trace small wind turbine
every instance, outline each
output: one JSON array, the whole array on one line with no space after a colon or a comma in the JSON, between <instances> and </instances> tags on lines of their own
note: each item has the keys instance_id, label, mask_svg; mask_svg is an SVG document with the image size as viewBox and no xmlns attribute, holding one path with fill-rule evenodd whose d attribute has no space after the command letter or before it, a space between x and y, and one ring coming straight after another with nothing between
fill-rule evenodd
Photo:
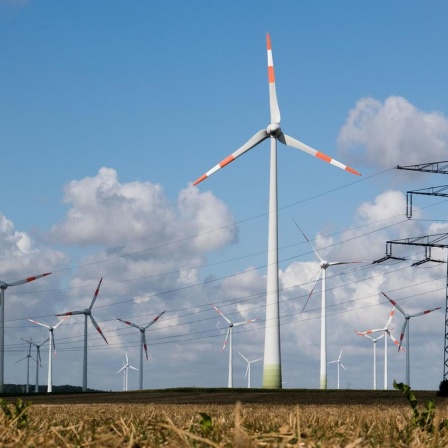
<instances>
[{"instance_id":1,"label":"small wind turbine","mask_svg":"<svg viewBox=\"0 0 448 448\"><path fill-rule=\"evenodd\" d=\"M384 390L388 390L388 345L387 336L393 341L395 345L399 346L399 343L396 338L392 335L390 325L395 312L395 307L393 307L389 314L389 316L386 324L384 328L373 329L362 332L355 331L358 335L362 336L366 336L373 340L372 338L367 335L380 332L385 336L384 349L385 358L384 365Z\"/></svg>"},{"instance_id":2,"label":"small wind turbine","mask_svg":"<svg viewBox=\"0 0 448 448\"><path fill-rule=\"evenodd\" d=\"M47 392L50 393L52 392L52 347L54 351L55 349L54 335L53 333L56 328L70 316L66 316L60 320L56 325L52 326L47 325L31 319L27 319L31 322L46 328L50 331L48 340L49 342L49 352L48 375L48 381Z\"/></svg>"},{"instance_id":3,"label":"small wind turbine","mask_svg":"<svg viewBox=\"0 0 448 448\"><path fill-rule=\"evenodd\" d=\"M261 360L264 358L259 358L252 361L249 361L242 353L238 351L238 352L242 358L246 361L247 365L245 376L248 380L248 384L247 387L250 388L251 388L251 364Z\"/></svg>"},{"instance_id":4,"label":"small wind turbine","mask_svg":"<svg viewBox=\"0 0 448 448\"><path fill-rule=\"evenodd\" d=\"M49 339L48 337L44 342L40 343L42 344L37 344L31 341L31 338L29 341L25 339L20 338L26 342L27 342L36 347L36 357L35 362L36 360L36 374L35 389L35 393L39 393L39 366L42 367L40 349L42 345L46 343Z\"/></svg>"},{"instance_id":5,"label":"small wind turbine","mask_svg":"<svg viewBox=\"0 0 448 448\"><path fill-rule=\"evenodd\" d=\"M123 367L116 373L121 373L119 372L123 371L123 391L128 391L128 369L132 369L138 371L138 369L134 367L129 364L127 352L126 354L126 363L123 362Z\"/></svg>"},{"instance_id":6,"label":"small wind turbine","mask_svg":"<svg viewBox=\"0 0 448 448\"><path fill-rule=\"evenodd\" d=\"M223 352L226 346L228 338L229 340L229 365L228 384L228 388L233 388L233 359L232 344L232 340L233 328L239 326L246 324L255 322L258 319L254 319L236 323L231 322L215 305L212 305L219 314L225 319L228 324L227 334L226 335L223 346L222 350Z\"/></svg>"},{"instance_id":7,"label":"small wind turbine","mask_svg":"<svg viewBox=\"0 0 448 448\"><path fill-rule=\"evenodd\" d=\"M141 335L140 358L140 364L139 385L139 389L142 390L143 388L143 349L146 355L146 359L148 362L148 355L145 331L157 321L166 311L165 309L164 311L154 318L152 322L151 322L145 326L140 326L136 324L126 320L118 318L116 319L126 324L136 328L140 331Z\"/></svg>"},{"instance_id":8,"label":"small wind turbine","mask_svg":"<svg viewBox=\"0 0 448 448\"><path fill-rule=\"evenodd\" d=\"M332 266L357 263L363 263L359 261L342 261L330 262L323 259L312 245L307 237L294 219L294 222L313 251L320 264L320 270L314 284L302 310L302 313L309 299L313 292L315 286L319 280L320 276L322 276L321 307L321 340L320 363L320 389L327 389L327 342L326 319L326 270Z\"/></svg>"},{"instance_id":9,"label":"small wind turbine","mask_svg":"<svg viewBox=\"0 0 448 448\"><path fill-rule=\"evenodd\" d=\"M265 335L263 380L263 388L282 388L281 374L279 296L278 257L278 225L277 184L277 140L286 145L305 152L321 160L353 174L360 175L357 171L289 136L284 134L280 126L281 116L277 100L273 59L270 37L267 33L267 53L270 108L270 124L265 128L259 131L242 146L196 180L192 185L197 185L211 175L268 138L271 142L270 164L269 215L267 279L266 300L266 320Z\"/></svg>"},{"instance_id":10,"label":"small wind turbine","mask_svg":"<svg viewBox=\"0 0 448 448\"><path fill-rule=\"evenodd\" d=\"M101 278L98 285L93 297L90 307L83 310L73 311L55 315L58 316L64 316L79 315L84 314L84 341L83 364L83 384L82 388L83 392L87 392L87 325L88 315L90 318L92 323L104 340L108 345L108 342L97 323L92 314L92 309L95 302L97 298L99 291L103 278Z\"/></svg>"},{"instance_id":11,"label":"small wind turbine","mask_svg":"<svg viewBox=\"0 0 448 448\"><path fill-rule=\"evenodd\" d=\"M342 348L339 356L337 360L332 361L328 362L328 364L335 363L337 363L338 367L337 368L337 388L339 391L340 387L340 367L347 371L347 370L342 363L341 360L342 350L343 350Z\"/></svg>"},{"instance_id":12,"label":"small wind turbine","mask_svg":"<svg viewBox=\"0 0 448 448\"><path fill-rule=\"evenodd\" d=\"M31 351L31 342L29 342L29 347L28 354L23 358L22 358L14 363L16 364L25 359L27 359L27 378L26 389L26 393L28 394L30 389L29 386L29 369L30 357L32 360Z\"/></svg>"},{"instance_id":13,"label":"small wind turbine","mask_svg":"<svg viewBox=\"0 0 448 448\"><path fill-rule=\"evenodd\" d=\"M385 333L383 333L379 336L377 338L373 338L367 334L364 334L357 332L358 335L361 335L366 337L372 341L373 341L373 390L377 390L377 377L376 356L376 345L377 341L385 336Z\"/></svg>"},{"instance_id":14,"label":"small wind turbine","mask_svg":"<svg viewBox=\"0 0 448 448\"><path fill-rule=\"evenodd\" d=\"M21 285L51 274L52 273L45 273L43 274L18 280L8 282L0 281L0 393L4 392L4 332L5 306L5 291L8 287Z\"/></svg>"},{"instance_id":15,"label":"small wind turbine","mask_svg":"<svg viewBox=\"0 0 448 448\"><path fill-rule=\"evenodd\" d=\"M407 314L399 304L390 298L383 292L382 293L400 312L404 316L405 320L401 332L400 336L400 340L398 350L400 350L404 336L406 332L406 328L410 326L409 325L410 318L421 316L440 309L442 307L438 307L420 312L412 314ZM406 384L410 387L410 346L409 327L408 329L406 341L407 346L406 355Z\"/></svg>"}]
</instances>

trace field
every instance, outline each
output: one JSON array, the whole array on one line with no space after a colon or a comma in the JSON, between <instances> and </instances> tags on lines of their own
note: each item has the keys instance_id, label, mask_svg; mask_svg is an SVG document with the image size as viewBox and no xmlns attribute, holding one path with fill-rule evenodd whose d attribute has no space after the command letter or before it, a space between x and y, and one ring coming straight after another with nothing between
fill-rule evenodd
<instances>
[{"instance_id":1,"label":"field","mask_svg":"<svg viewBox=\"0 0 448 448\"><path fill-rule=\"evenodd\" d=\"M448 402L446 398L436 398L436 392L415 391L418 404L414 413L408 401L400 391L344 391L233 389L186 389L145 391L141 392L37 395L4 397L1 414L0 443L2 447L32 446L89 447L179 447L184 446L211 447L362 447L366 446L389 447L448 447L448 427L443 423L448 417ZM426 411L424 405L435 398L435 411ZM33 403L29 406L21 405L17 398Z\"/></svg>"}]
</instances>

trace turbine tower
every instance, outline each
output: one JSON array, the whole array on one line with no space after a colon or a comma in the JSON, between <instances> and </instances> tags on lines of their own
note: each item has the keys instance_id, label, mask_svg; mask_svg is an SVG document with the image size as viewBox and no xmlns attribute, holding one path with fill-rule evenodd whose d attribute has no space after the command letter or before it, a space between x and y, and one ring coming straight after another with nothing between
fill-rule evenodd
<instances>
[{"instance_id":1,"label":"turbine tower","mask_svg":"<svg viewBox=\"0 0 448 448\"><path fill-rule=\"evenodd\" d=\"M116 373L121 373L119 372L123 371L123 391L128 391L128 368L138 371L138 369L134 367L129 364L127 352L126 354L126 363L123 362L123 367Z\"/></svg>"},{"instance_id":2,"label":"turbine tower","mask_svg":"<svg viewBox=\"0 0 448 448\"><path fill-rule=\"evenodd\" d=\"M359 332L355 330L355 332L359 335L361 335L368 338L369 339L373 342L373 390L377 390L377 377L376 356L376 349L377 341L385 336L385 333L383 333L379 336L377 338L373 338L367 334L364 334Z\"/></svg>"},{"instance_id":3,"label":"turbine tower","mask_svg":"<svg viewBox=\"0 0 448 448\"><path fill-rule=\"evenodd\" d=\"M344 366L341 361L342 351L343 350L342 348L339 356L337 360L332 361L328 362L328 364L335 363L337 363L337 388L339 391L340 387L340 367L347 371L347 370Z\"/></svg>"},{"instance_id":4,"label":"turbine tower","mask_svg":"<svg viewBox=\"0 0 448 448\"><path fill-rule=\"evenodd\" d=\"M315 286L322 275L321 305L321 335L320 366L320 389L327 389L327 340L326 317L326 272L329 267L340 265L358 263L363 263L359 261L342 261L330 262L323 259L312 245L308 238L294 219L294 222L313 251L320 264L320 270L303 309L304 309L313 292Z\"/></svg>"},{"instance_id":5,"label":"turbine tower","mask_svg":"<svg viewBox=\"0 0 448 448\"><path fill-rule=\"evenodd\" d=\"M359 175L357 171L308 146L301 142L283 133L280 127L280 112L277 100L271 43L269 34L267 34L268 81L269 85L270 111L271 118L270 123L266 128L259 131L242 146L195 181L192 185L197 185L208 177L260 143L268 138L271 140L270 167L269 214L267 278L266 301L265 340L263 378L263 388L282 388L279 302L278 253L278 216L277 193L277 140L286 145L305 152L346 171Z\"/></svg>"},{"instance_id":6,"label":"turbine tower","mask_svg":"<svg viewBox=\"0 0 448 448\"><path fill-rule=\"evenodd\" d=\"M148 362L148 355L145 331L157 321L166 311L165 309L164 311L154 318L152 322L151 322L145 326L140 326L136 324L126 320L119 318L116 319L126 324L136 328L140 331L141 335L140 354L139 386L139 390L143 390L143 349L146 355L146 359Z\"/></svg>"},{"instance_id":7,"label":"turbine tower","mask_svg":"<svg viewBox=\"0 0 448 448\"><path fill-rule=\"evenodd\" d=\"M384 345L385 360L384 363L384 390L388 390L388 344L387 337L389 337L393 342L396 345L400 348L399 343L396 338L392 335L390 325L395 312L395 305L390 312L386 325L382 328L368 330L363 332L359 332L355 330L356 333L361 336L366 336L373 340L372 338L367 335L380 332L385 336ZM400 350L403 350L402 346Z\"/></svg>"},{"instance_id":8,"label":"turbine tower","mask_svg":"<svg viewBox=\"0 0 448 448\"><path fill-rule=\"evenodd\" d=\"M22 358L14 363L16 364L25 359L27 359L27 378L26 389L26 393L28 394L30 389L29 386L29 368L30 358L32 358L31 353L31 342L29 342L29 347L28 354L23 358Z\"/></svg>"},{"instance_id":9,"label":"turbine tower","mask_svg":"<svg viewBox=\"0 0 448 448\"><path fill-rule=\"evenodd\" d=\"M251 388L251 364L261 360L264 358L259 358L252 361L249 361L242 353L238 351L238 352L242 358L246 361L247 365L245 376L248 380L247 387L250 388Z\"/></svg>"},{"instance_id":10,"label":"turbine tower","mask_svg":"<svg viewBox=\"0 0 448 448\"><path fill-rule=\"evenodd\" d=\"M60 320L56 325L52 326L47 325L31 319L27 319L31 322L46 328L50 331L48 340L49 342L49 351L48 374L47 393L52 393L52 346L54 351L55 349L54 335L53 333L56 328L70 316L66 316Z\"/></svg>"},{"instance_id":11,"label":"turbine tower","mask_svg":"<svg viewBox=\"0 0 448 448\"><path fill-rule=\"evenodd\" d=\"M228 324L227 332L222 349L223 352L229 339L229 363L228 384L228 388L233 388L233 361L232 340L233 328L239 326L246 324L255 322L258 319L254 319L236 323L231 322L217 307L213 305L213 308L225 319Z\"/></svg>"},{"instance_id":12,"label":"turbine tower","mask_svg":"<svg viewBox=\"0 0 448 448\"><path fill-rule=\"evenodd\" d=\"M27 342L36 347L36 360L35 358L36 364L36 370L35 389L35 393L39 393L39 366L42 367L40 349L42 345L46 343L49 339L48 337L44 342L40 343L42 344L37 344L31 341L31 338L29 341L25 339L20 338L26 342Z\"/></svg>"},{"instance_id":13,"label":"turbine tower","mask_svg":"<svg viewBox=\"0 0 448 448\"><path fill-rule=\"evenodd\" d=\"M82 310L68 312L55 315L58 316L64 316L79 315L84 314L84 340L83 363L83 383L82 388L83 392L87 392L87 325L88 315L90 318L92 323L104 340L108 345L108 342L97 323L92 314L92 309L98 295L103 278L101 278L98 285L93 297L90 307L86 309Z\"/></svg>"},{"instance_id":14,"label":"turbine tower","mask_svg":"<svg viewBox=\"0 0 448 448\"><path fill-rule=\"evenodd\" d=\"M52 273L45 273L43 274L18 280L9 282L0 281L0 394L4 392L4 330L5 308L5 291L8 287L21 285L51 274Z\"/></svg>"},{"instance_id":15,"label":"turbine tower","mask_svg":"<svg viewBox=\"0 0 448 448\"><path fill-rule=\"evenodd\" d=\"M409 322L411 318L421 316L440 309L442 308L440 307L435 308L412 314L407 314L399 304L390 298L383 292L382 293L400 312L404 316L405 320L401 332L400 336L400 340L398 350L400 350L404 336L406 332L406 328L408 327L408 331L406 335L406 342L407 346L406 355L406 384L410 387L410 351Z\"/></svg>"}]
</instances>

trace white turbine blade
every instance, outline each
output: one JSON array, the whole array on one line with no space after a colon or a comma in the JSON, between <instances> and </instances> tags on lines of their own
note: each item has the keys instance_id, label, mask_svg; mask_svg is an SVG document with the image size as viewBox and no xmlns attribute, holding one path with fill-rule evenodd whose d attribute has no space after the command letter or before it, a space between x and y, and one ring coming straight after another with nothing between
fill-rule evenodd
<instances>
[{"instance_id":1,"label":"white turbine blade","mask_svg":"<svg viewBox=\"0 0 448 448\"><path fill-rule=\"evenodd\" d=\"M280 124L281 117L277 99L276 90L273 59L271 43L269 34L267 34L267 49L268 71L269 92L270 106L271 123Z\"/></svg>"},{"instance_id":2,"label":"white turbine blade","mask_svg":"<svg viewBox=\"0 0 448 448\"><path fill-rule=\"evenodd\" d=\"M154 318L152 322L151 322L145 327L143 327L143 330L145 330L155 323L156 322L157 322L160 317L167 311L165 309L164 311Z\"/></svg>"},{"instance_id":3,"label":"white turbine blade","mask_svg":"<svg viewBox=\"0 0 448 448\"><path fill-rule=\"evenodd\" d=\"M441 309L441 307L436 307L438 308L435 308L427 310L413 314L410 315L410 317L416 317L430 313L437 310Z\"/></svg>"},{"instance_id":4,"label":"white turbine blade","mask_svg":"<svg viewBox=\"0 0 448 448\"><path fill-rule=\"evenodd\" d=\"M256 359L250 362L253 363L258 362L259 361L263 359L264 358L260 358Z\"/></svg>"},{"instance_id":5,"label":"white turbine blade","mask_svg":"<svg viewBox=\"0 0 448 448\"><path fill-rule=\"evenodd\" d=\"M129 364L129 368L134 370L138 371L138 369L130 365Z\"/></svg>"},{"instance_id":6,"label":"white turbine blade","mask_svg":"<svg viewBox=\"0 0 448 448\"><path fill-rule=\"evenodd\" d=\"M343 265L349 264L353 264L366 263L362 261L350 261L346 262L344 261L342 262L328 262L329 267L330 266Z\"/></svg>"},{"instance_id":7,"label":"white turbine blade","mask_svg":"<svg viewBox=\"0 0 448 448\"><path fill-rule=\"evenodd\" d=\"M339 361L341 358L343 349L341 349L340 354L338 358Z\"/></svg>"},{"instance_id":8,"label":"white turbine blade","mask_svg":"<svg viewBox=\"0 0 448 448\"><path fill-rule=\"evenodd\" d=\"M61 317L59 316L65 316L78 315L85 314L84 310L79 310L75 311L72 311L64 313L56 314L55 316Z\"/></svg>"},{"instance_id":9,"label":"white turbine blade","mask_svg":"<svg viewBox=\"0 0 448 448\"><path fill-rule=\"evenodd\" d=\"M15 286L27 283L35 280L42 277L50 275L52 273L46 273L42 274L30 277L23 279L18 280L9 282L5 282L7 286Z\"/></svg>"},{"instance_id":10,"label":"white turbine blade","mask_svg":"<svg viewBox=\"0 0 448 448\"><path fill-rule=\"evenodd\" d=\"M340 365L343 369L347 371L347 370L341 362Z\"/></svg>"},{"instance_id":11,"label":"white turbine blade","mask_svg":"<svg viewBox=\"0 0 448 448\"><path fill-rule=\"evenodd\" d=\"M363 336L369 335L369 334L381 332L385 331L385 328L382 328L378 329L370 329L366 331L362 332L357 332L358 335Z\"/></svg>"},{"instance_id":12,"label":"white turbine blade","mask_svg":"<svg viewBox=\"0 0 448 448\"><path fill-rule=\"evenodd\" d=\"M90 315L91 320L93 324L99 333L108 345L108 342L106 338L102 332L100 328L92 315Z\"/></svg>"},{"instance_id":13,"label":"white turbine blade","mask_svg":"<svg viewBox=\"0 0 448 448\"><path fill-rule=\"evenodd\" d=\"M323 153L318 151L303 143L287 135L282 132L278 137L278 140L282 143L293 148L301 150L305 152L337 167L344 170L356 175L361 175L360 173L352 168L341 163Z\"/></svg>"},{"instance_id":14,"label":"white turbine blade","mask_svg":"<svg viewBox=\"0 0 448 448\"><path fill-rule=\"evenodd\" d=\"M120 318L115 318L118 320L126 324L136 328L140 330L140 326L137 325L131 322Z\"/></svg>"},{"instance_id":15,"label":"white turbine blade","mask_svg":"<svg viewBox=\"0 0 448 448\"><path fill-rule=\"evenodd\" d=\"M406 329L408 323L408 319L405 319L405 321L402 327L401 334L400 333L400 338L399 342L398 351L400 351L404 337Z\"/></svg>"},{"instance_id":16,"label":"white turbine blade","mask_svg":"<svg viewBox=\"0 0 448 448\"><path fill-rule=\"evenodd\" d=\"M294 222L301 233L310 246L314 253L321 263L324 261L317 251L313 246L308 238L297 223L294 219L293 219Z\"/></svg>"},{"instance_id":17,"label":"white turbine blade","mask_svg":"<svg viewBox=\"0 0 448 448\"><path fill-rule=\"evenodd\" d=\"M229 325L233 323L214 305L212 305L215 310L226 320Z\"/></svg>"},{"instance_id":18,"label":"white turbine blade","mask_svg":"<svg viewBox=\"0 0 448 448\"><path fill-rule=\"evenodd\" d=\"M229 156L216 165L210 170L206 173L197 179L193 184L193 186L197 185L208 177L234 160L246 152L254 147L261 142L269 137L268 132L264 129L259 131L247 142L237 150Z\"/></svg>"},{"instance_id":19,"label":"white turbine blade","mask_svg":"<svg viewBox=\"0 0 448 448\"><path fill-rule=\"evenodd\" d=\"M246 321L233 324L234 327L240 326L246 324L255 322L259 319L251 319Z\"/></svg>"},{"instance_id":20,"label":"white turbine blade","mask_svg":"<svg viewBox=\"0 0 448 448\"><path fill-rule=\"evenodd\" d=\"M101 278L94 294L91 304L89 308L90 310L92 309L95 302L97 298L100 288L103 279L101 276Z\"/></svg>"},{"instance_id":21,"label":"white turbine blade","mask_svg":"<svg viewBox=\"0 0 448 448\"><path fill-rule=\"evenodd\" d=\"M249 371L250 366L249 368L249 362L247 365L245 376L246 379Z\"/></svg>"},{"instance_id":22,"label":"white turbine blade","mask_svg":"<svg viewBox=\"0 0 448 448\"><path fill-rule=\"evenodd\" d=\"M388 295L381 291L382 294L386 297L388 301L398 309L403 316L406 316L406 314L405 312L397 302L391 299Z\"/></svg>"},{"instance_id":23,"label":"white turbine blade","mask_svg":"<svg viewBox=\"0 0 448 448\"><path fill-rule=\"evenodd\" d=\"M301 311L300 316L304 311L306 306L310 298L313 293L315 287L320 278L322 272L322 268L321 270L320 268L318 276L315 281L311 290L309 294Z\"/></svg>"},{"instance_id":24,"label":"white turbine blade","mask_svg":"<svg viewBox=\"0 0 448 448\"><path fill-rule=\"evenodd\" d=\"M26 357L22 358L14 363L15 364L23 360L28 358L28 356L24 356Z\"/></svg>"},{"instance_id":25,"label":"white turbine blade","mask_svg":"<svg viewBox=\"0 0 448 448\"><path fill-rule=\"evenodd\" d=\"M386 327L384 328L388 328L393 318L395 311L395 307L394 305L391 311L390 311L388 320L386 324Z\"/></svg>"},{"instance_id":26,"label":"white turbine blade","mask_svg":"<svg viewBox=\"0 0 448 448\"><path fill-rule=\"evenodd\" d=\"M64 318L60 320L57 324L53 326L53 329L55 329L67 319L71 316L67 315L63 317Z\"/></svg>"},{"instance_id":27,"label":"white turbine blade","mask_svg":"<svg viewBox=\"0 0 448 448\"><path fill-rule=\"evenodd\" d=\"M334 361L327 362L327 364L336 363L338 362L338 360L334 360Z\"/></svg>"},{"instance_id":28,"label":"white turbine blade","mask_svg":"<svg viewBox=\"0 0 448 448\"><path fill-rule=\"evenodd\" d=\"M48 329L52 328L50 326L39 322L31 319L27 319L31 322L46 328Z\"/></svg>"},{"instance_id":29,"label":"white turbine blade","mask_svg":"<svg viewBox=\"0 0 448 448\"><path fill-rule=\"evenodd\" d=\"M118 371L116 372L119 373L122 371L124 371L122 370L126 368L126 366L124 366Z\"/></svg>"},{"instance_id":30,"label":"white turbine blade","mask_svg":"<svg viewBox=\"0 0 448 448\"><path fill-rule=\"evenodd\" d=\"M238 351L238 352L243 359L247 362L249 363L249 361L242 353Z\"/></svg>"},{"instance_id":31,"label":"white turbine blade","mask_svg":"<svg viewBox=\"0 0 448 448\"><path fill-rule=\"evenodd\" d=\"M223 352L226 346L227 342L230 332L230 328L229 326L227 332L222 349Z\"/></svg>"}]
</instances>

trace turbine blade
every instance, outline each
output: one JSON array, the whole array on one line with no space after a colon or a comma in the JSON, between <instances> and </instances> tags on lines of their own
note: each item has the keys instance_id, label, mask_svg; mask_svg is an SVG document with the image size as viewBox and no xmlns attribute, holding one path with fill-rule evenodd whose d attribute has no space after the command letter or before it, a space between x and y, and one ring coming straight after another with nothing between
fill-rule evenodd
<instances>
[{"instance_id":1,"label":"turbine blade","mask_svg":"<svg viewBox=\"0 0 448 448\"><path fill-rule=\"evenodd\" d=\"M399 346L399 350L404 350L404 348L400 346L400 344L398 340L388 331L386 331L386 332L389 337L398 348Z\"/></svg>"},{"instance_id":2,"label":"turbine blade","mask_svg":"<svg viewBox=\"0 0 448 448\"><path fill-rule=\"evenodd\" d=\"M134 367L129 365L129 368L134 370L138 371L138 369Z\"/></svg>"},{"instance_id":3,"label":"turbine blade","mask_svg":"<svg viewBox=\"0 0 448 448\"><path fill-rule=\"evenodd\" d=\"M347 371L347 370L341 362L340 365L343 369Z\"/></svg>"},{"instance_id":4,"label":"turbine blade","mask_svg":"<svg viewBox=\"0 0 448 448\"><path fill-rule=\"evenodd\" d=\"M24 356L26 357L22 358L14 363L15 364L16 364L21 361L28 358L28 356Z\"/></svg>"},{"instance_id":5,"label":"turbine blade","mask_svg":"<svg viewBox=\"0 0 448 448\"><path fill-rule=\"evenodd\" d=\"M142 334L143 332L143 346L145 353L147 361L148 361L148 356L147 345L145 332L143 330Z\"/></svg>"},{"instance_id":6,"label":"turbine blade","mask_svg":"<svg viewBox=\"0 0 448 448\"><path fill-rule=\"evenodd\" d=\"M48 329L52 328L50 326L39 322L31 319L27 319L31 322L44 327Z\"/></svg>"},{"instance_id":7,"label":"turbine blade","mask_svg":"<svg viewBox=\"0 0 448 448\"><path fill-rule=\"evenodd\" d=\"M119 373L124 370L122 369L125 369L125 366L124 366L118 371L116 372Z\"/></svg>"},{"instance_id":8,"label":"turbine blade","mask_svg":"<svg viewBox=\"0 0 448 448\"><path fill-rule=\"evenodd\" d=\"M395 310L395 306L393 306L392 310L390 312L388 320L385 328L388 328L393 318Z\"/></svg>"},{"instance_id":9,"label":"turbine blade","mask_svg":"<svg viewBox=\"0 0 448 448\"><path fill-rule=\"evenodd\" d=\"M387 299L393 305L398 309L403 316L406 316L406 314L399 304L395 301L391 299L388 295L381 291L381 292Z\"/></svg>"},{"instance_id":10,"label":"turbine blade","mask_svg":"<svg viewBox=\"0 0 448 448\"><path fill-rule=\"evenodd\" d=\"M197 185L208 177L234 160L243 154L247 151L251 149L261 142L269 137L266 130L264 129L259 131L247 142L237 150L229 156L216 165L210 170L206 173L197 179L193 184L193 186Z\"/></svg>"},{"instance_id":11,"label":"turbine blade","mask_svg":"<svg viewBox=\"0 0 448 448\"><path fill-rule=\"evenodd\" d=\"M293 220L294 222L301 233L310 246L314 253L321 263L324 261L317 251L315 249L311 243L308 238L297 223L293 218Z\"/></svg>"},{"instance_id":12,"label":"turbine blade","mask_svg":"<svg viewBox=\"0 0 448 448\"><path fill-rule=\"evenodd\" d=\"M53 325L53 329L55 329L67 319L71 316L69 315L67 315L62 318L64 319L59 320L59 321L54 327Z\"/></svg>"},{"instance_id":13,"label":"turbine blade","mask_svg":"<svg viewBox=\"0 0 448 448\"><path fill-rule=\"evenodd\" d=\"M152 322L150 322L147 326L143 328L145 330L155 323L156 322L157 322L160 317L167 311L165 309L164 311L154 318Z\"/></svg>"},{"instance_id":14,"label":"turbine blade","mask_svg":"<svg viewBox=\"0 0 448 448\"><path fill-rule=\"evenodd\" d=\"M101 278L98 285L93 297L91 304L89 308L90 310L92 309L95 302L97 298L100 288L103 278L102 276Z\"/></svg>"},{"instance_id":15,"label":"turbine blade","mask_svg":"<svg viewBox=\"0 0 448 448\"><path fill-rule=\"evenodd\" d=\"M360 173L352 168L341 163L323 153L318 151L303 143L287 135L282 132L278 137L278 140L282 143L293 148L301 150L305 152L337 167L344 170L356 175L361 175Z\"/></svg>"},{"instance_id":16,"label":"turbine blade","mask_svg":"<svg viewBox=\"0 0 448 448\"><path fill-rule=\"evenodd\" d=\"M408 323L408 319L405 319L405 321L402 327L401 334L400 333L400 338L399 342L398 351L400 351L404 337L406 329Z\"/></svg>"},{"instance_id":17,"label":"turbine blade","mask_svg":"<svg viewBox=\"0 0 448 448\"><path fill-rule=\"evenodd\" d=\"M246 373L245 372L245 377L246 379L249 371L250 366L249 368L249 364L247 364Z\"/></svg>"},{"instance_id":18,"label":"turbine blade","mask_svg":"<svg viewBox=\"0 0 448 448\"><path fill-rule=\"evenodd\" d=\"M30 277L23 279L18 280L10 282L5 282L7 286L15 286L27 283L35 280L42 277L50 275L52 273L46 273L42 274Z\"/></svg>"},{"instance_id":19,"label":"turbine blade","mask_svg":"<svg viewBox=\"0 0 448 448\"><path fill-rule=\"evenodd\" d=\"M271 123L280 124L281 117L277 99L276 90L273 59L271 44L270 36L271 35L267 34L267 49L268 71L269 92L270 106Z\"/></svg>"},{"instance_id":20,"label":"turbine blade","mask_svg":"<svg viewBox=\"0 0 448 448\"><path fill-rule=\"evenodd\" d=\"M341 349L340 354L338 358L339 361L341 358L343 349Z\"/></svg>"},{"instance_id":21,"label":"turbine blade","mask_svg":"<svg viewBox=\"0 0 448 448\"><path fill-rule=\"evenodd\" d=\"M356 331L358 335L363 336L369 335L369 334L381 332L385 331L385 328L380 328L382 329L370 329L366 331L362 332L358 332L355 330Z\"/></svg>"},{"instance_id":22,"label":"turbine blade","mask_svg":"<svg viewBox=\"0 0 448 448\"><path fill-rule=\"evenodd\" d=\"M90 315L91 320L93 324L99 333L108 345L108 342L106 338L102 332L96 321L92 315Z\"/></svg>"},{"instance_id":23,"label":"turbine blade","mask_svg":"<svg viewBox=\"0 0 448 448\"><path fill-rule=\"evenodd\" d=\"M230 328L229 326L227 332L222 349L223 352L226 346L227 342L230 332Z\"/></svg>"},{"instance_id":24,"label":"turbine blade","mask_svg":"<svg viewBox=\"0 0 448 448\"><path fill-rule=\"evenodd\" d=\"M316 285L320 278L322 272L322 268L321 270L320 268L318 276L316 279L310 292L303 307L299 316L300 317L302 313L303 313L308 302L313 292Z\"/></svg>"},{"instance_id":25,"label":"turbine blade","mask_svg":"<svg viewBox=\"0 0 448 448\"><path fill-rule=\"evenodd\" d=\"M137 325L131 322L120 318L115 318L118 320L126 324L136 328L140 330L140 326Z\"/></svg>"},{"instance_id":26,"label":"turbine blade","mask_svg":"<svg viewBox=\"0 0 448 448\"><path fill-rule=\"evenodd\" d=\"M59 316L57 317L64 316L78 315L85 314L83 309L78 311L72 311L64 313L57 314L54 316Z\"/></svg>"},{"instance_id":27,"label":"turbine blade","mask_svg":"<svg viewBox=\"0 0 448 448\"><path fill-rule=\"evenodd\" d=\"M243 359L247 362L249 362L249 361L242 353L238 351L238 352Z\"/></svg>"},{"instance_id":28,"label":"turbine blade","mask_svg":"<svg viewBox=\"0 0 448 448\"><path fill-rule=\"evenodd\" d=\"M212 305L215 310L226 320L229 325L233 323L222 313L220 309L219 309L214 305Z\"/></svg>"},{"instance_id":29,"label":"turbine blade","mask_svg":"<svg viewBox=\"0 0 448 448\"><path fill-rule=\"evenodd\" d=\"M253 320L248 320L246 321L233 324L234 327L239 326L250 323L256 322L259 319L251 319Z\"/></svg>"},{"instance_id":30,"label":"turbine blade","mask_svg":"<svg viewBox=\"0 0 448 448\"><path fill-rule=\"evenodd\" d=\"M435 308L427 310L417 313L410 315L410 317L416 317L430 313L437 310L441 309L441 307L436 307L438 308Z\"/></svg>"},{"instance_id":31,"label":"turbine blade","mask_svg":"<svg viewBox=\"0 0 448 448\"><path fill-rule=\"evenodd\" d=\"M260 358L256 359L250 362L252 363L257 362L263 359L264 358Z\"/></svg>"}]
</instances>

